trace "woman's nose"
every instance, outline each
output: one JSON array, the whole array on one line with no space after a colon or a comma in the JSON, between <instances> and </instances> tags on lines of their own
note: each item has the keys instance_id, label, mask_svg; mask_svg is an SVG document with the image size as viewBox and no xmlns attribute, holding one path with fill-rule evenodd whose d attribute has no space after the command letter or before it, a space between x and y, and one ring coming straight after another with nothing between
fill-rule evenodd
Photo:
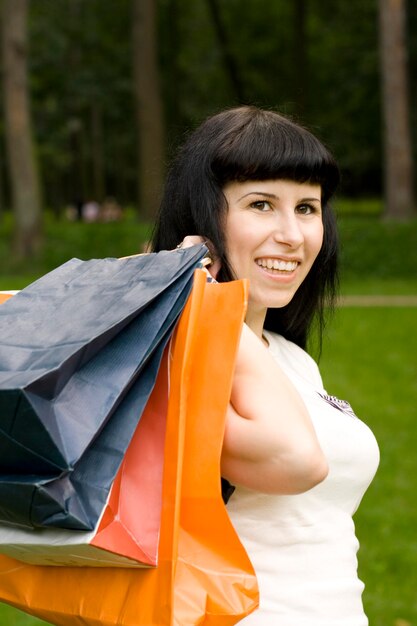
<instances>
[{"instance_id":1,"label":"woman's nose","mask_svg":"<svg viewBox=\"0 0 417 626\"><path fill-rule=\"evenodd\" d=\"M277 215L274 233L274 239L279 243L295 248L301 245L304 239L297 216L293 211L283 214Z\"/></svg>"}]
</instances>

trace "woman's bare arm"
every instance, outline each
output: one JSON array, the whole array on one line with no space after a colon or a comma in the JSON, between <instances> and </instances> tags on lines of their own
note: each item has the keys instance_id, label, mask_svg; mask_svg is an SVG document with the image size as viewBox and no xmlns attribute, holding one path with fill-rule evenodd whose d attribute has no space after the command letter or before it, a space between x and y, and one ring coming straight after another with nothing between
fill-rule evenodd
<instances>
[{"instance_id":1,"label":"woman's bare arm","mask_svg":"<svg viewBox=\"0 0 417 626\"><path fill-rule=\"evenodd\" d=\"M222 455L222 475L233 484L240 484L252 489L268 493L294 494L308 490L323 480L328 472L328 467L304 403L293 385L262 343L248 327L244 324L238 355L230 403L228 411Z\"/></svg>"}]
</instances>

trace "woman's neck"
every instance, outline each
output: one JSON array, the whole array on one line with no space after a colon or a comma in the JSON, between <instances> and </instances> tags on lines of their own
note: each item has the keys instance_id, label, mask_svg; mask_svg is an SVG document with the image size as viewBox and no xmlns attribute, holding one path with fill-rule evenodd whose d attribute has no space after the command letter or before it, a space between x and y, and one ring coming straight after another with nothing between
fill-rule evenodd
<instances>
[{"instance_id":1,"label":"woman's neck","mask_svg":"<svg viewBox=\"0 0 417 626\"><path fill-rule=\"evenodd\" d=\"M255 311L249 305L247 311L245 321L247 325L248 325L255 334L260 339L265 342L263 335L263 330L267 309L263 309Z\"/></svg>"}]
</instances>

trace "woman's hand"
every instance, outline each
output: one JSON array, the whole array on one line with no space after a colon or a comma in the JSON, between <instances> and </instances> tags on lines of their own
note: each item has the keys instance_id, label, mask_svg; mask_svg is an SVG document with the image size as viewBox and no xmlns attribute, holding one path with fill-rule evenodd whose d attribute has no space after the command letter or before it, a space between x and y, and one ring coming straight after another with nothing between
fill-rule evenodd
<instances>
[{"instance_id":1,"label":"woman's hand","mask_svg":"<svg viewBox=\"0 0 417 626\"><path fill-rule=\"evenodd\" d=\"M176 248L185 248L200 244L202 243L205 244L209 251L209 255L210 263L206 267L212 277L216 279L218 272L220 269L221 265L220 261L217 257L213 244L208 240L200 236L196 235L191 235L185 237L181 243Z\"/></svg>"}]
</instances>

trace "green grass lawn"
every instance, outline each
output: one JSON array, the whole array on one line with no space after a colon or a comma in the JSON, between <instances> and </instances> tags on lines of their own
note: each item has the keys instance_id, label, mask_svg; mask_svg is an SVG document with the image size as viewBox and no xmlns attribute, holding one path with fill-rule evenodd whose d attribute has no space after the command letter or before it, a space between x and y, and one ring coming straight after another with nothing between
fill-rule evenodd
<instances>
[{"instance_id":1,"label":"green grass lawn","mask_svg":"<svg viewBox=\"0 0 417 626\"><path fill-rule=\"evenodd\" d=\"M15 609L10 606L0 603L0 626L39 626L49 624L49 623L39 619L32 617L21 611Z\"/></svg>"},{"instance_id":2,"label":"green grass lawn","mask_svg":"<svg viewBox=\"0 0 417 626\"><path fill-rule=\"evenodd\" d=\"M375 433L380 446L381 460L378 472L355 517L356 526L361 545L359 554L360 574L365 583L364 601L371 626L417 626L417 508L414 503L417 486L417 455L415 451L417 436L416 404L417 392L417 308L405 308L339 308L328 332L320 365L328 392L350 401L359 417L365 420Z\"/></svg>"}]
</instances>

